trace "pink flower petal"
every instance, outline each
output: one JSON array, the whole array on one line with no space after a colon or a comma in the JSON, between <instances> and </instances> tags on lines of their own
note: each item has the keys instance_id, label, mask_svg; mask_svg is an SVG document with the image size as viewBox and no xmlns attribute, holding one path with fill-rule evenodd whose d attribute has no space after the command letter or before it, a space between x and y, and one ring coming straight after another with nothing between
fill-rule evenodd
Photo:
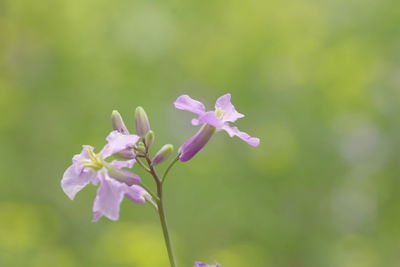
<instances>
[{"instance_id":1,"label":"pink flower petal","mask_svg":"<svg viewBox=\"0 0 400 267\"><path fill-rule=\"evenodd\" d=\"M124 135L117 131L112 131L108 136L106 139L108 143L103 149L101 153L102 158L106 158L114 154L118 153L127 149L135 145L136 143L140 138L139 136L135 135Z\"/></svg>"},{"instance_id":2,"label":"pink flower petal","mask_svg":"<svg viewBox=\"0 0 400 267\"><path fill-rule=\"evenodd\" d=\"M231 137L236 136L238 137L247 143L252 146L258 146L260 143L260 139L258 138L252 137L246 133L245 132L241 132L237 127L233 127L228 125L225 125L222 129L226 131Z\"/></svg>"},{"instance_id":3,"label":"pink flower petal","mask_svg":"<svg viewBox=\"0 0 400 267\"><path fill-rule=\"evenodd\" d=\"M114 179L108 177L105 171L100 171L99 174L101 183L99 188L94 202L93 211L93 217L92 221L95 222L99 220L103 215L111 220L118 220L119 216L120 206L124 196L128 190L129 186Z\"/></svg>"},{"instance_id":4,"label":"pink flower petal","mask_svg":"<svg viewBox=\"0 0 400 267\"><path fill-rule=\"evenodd\" d=\"M64 172L63 177L61 181L61 186L63 190L67 195L70 199L74 199L77 193L88 184L89 184L95 175L95 174L92 170L88 168L84 168L81 161L89 159L87 149L93 150L93 147L84 145L80 154L75 155L72 160L73 164Z\"/></svg>"},{"instance_id":5,"label":"pink flower petal","mask_svg":"<svg viewBox=\"0 0 400 267\"><path fill-rule=\"evenodd\" d=\"M74 199L77 193L81 190L87 185L89 184L92 178L95 174L91 170L87 169L82 169L82 171L80 172L76 172L76 166L72 165L64 172L64 173L63 177L61 181L61 186L66 195L72 200Z\"/></svg>"},{"instance_id":6,"label":"pink flower petal","mask_svg":"<svg viewBox=\"0 0 400 267\"><path fill-rule=\"evenodd\" d=\"M226 122L233 122L240 118L244 117L244 115L236 111L235 108L231 102L231 94L225 94L217 99L215 106L216 109L220 109L224 111L223 121Z\"/></svg>"},{"instance_id":7,"label":"pink flower petal","mask_svg":"<svg viewBox=\"0 0 400 267\"><path fill-rule=\"evenodd\" d=\"M197 120L198 124L207 124L212 126L218 129L220 129L224 126L224 122L216 116L215 112L211 111L209 111L200 116L199 117ZM193 124L193 119L192 122Z\"/></svg>"},{"instance_id":8,"label":"pink flower petal","mask_svg":"<svg viewBox=\"0 0 400 267\"><path fill-rule=\"evenodd\" d=\"M175 100L174 104L177 109L179 109L191 112L196 114L201 115L205 112L205 107L202 103L198 101L193 99L187 95L181 95Z\"/></svg>"}]
</instances>

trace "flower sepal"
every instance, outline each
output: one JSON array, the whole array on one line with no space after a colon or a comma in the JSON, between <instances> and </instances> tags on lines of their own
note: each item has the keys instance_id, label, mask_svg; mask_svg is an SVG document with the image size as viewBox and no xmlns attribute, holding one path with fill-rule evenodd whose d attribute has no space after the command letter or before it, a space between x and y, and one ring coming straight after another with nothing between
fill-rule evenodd
<instances>
[{"instance_id":1,"label":"flower sepal","mask_svg":"<svg viewBox=\"0 0 400 267\"><path fill-rule=\"evenodd\" d=\"M193 157L205 146L216 131L216 128L207 124L204 124L197 133L183 144L179 149L179 160L183 162L190 160Z\"/></svg>"},{"instance_id":2,"label":"flower sepal","mask_svg":"<svg viewBox=\"0 0 400 267\"><path fill-rule=\"evenodd\" d=\"M133 173L128 170L116 168L109 164L106 165L107 172L110 177L115 179L120 182L124 183L128 185L139 184L141 183L141 180L139 176Z\"/></svg>"}]
</instances>

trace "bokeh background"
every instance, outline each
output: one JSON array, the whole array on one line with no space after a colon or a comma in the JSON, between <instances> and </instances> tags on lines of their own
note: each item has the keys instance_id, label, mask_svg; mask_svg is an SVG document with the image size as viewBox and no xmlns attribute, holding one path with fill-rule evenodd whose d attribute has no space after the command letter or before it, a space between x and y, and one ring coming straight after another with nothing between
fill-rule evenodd
<instances>
[{"instance_id":1,"label":"bokeh background","mask_svg":"<svg viewBox=\"0 0 400 267\"><path fill-rule=\"evenodd\" d=\"M391 267L400 266L400 163L400 104L400 2L393 0L252 0L242 1L74 0L1 0L0 9L0 266L115 266L168 267L158 219L151 207L123 202L120 221L114 222L105 219L91 224L91 210L96 188L87 186L72 202L64 195L59 184L63 173L82 144L92 144L100 150L111 127L110 114L113 109L119 110L133 131L133 111L139 104L146 109L157 137L157 148L168 142L178 146L198 129L189 124L191 115L173 108L172 102L181 94L188 94L212 107L217 96L230 92L235 106L247 116L236 123L239 127L262 140L260 147L255 148L219 132L204 150L190 162L178 164L171 174L166 189L169 220L180 266L191 266L195 260L221 263L223 267Z\"/></svg>"}]
</instances>

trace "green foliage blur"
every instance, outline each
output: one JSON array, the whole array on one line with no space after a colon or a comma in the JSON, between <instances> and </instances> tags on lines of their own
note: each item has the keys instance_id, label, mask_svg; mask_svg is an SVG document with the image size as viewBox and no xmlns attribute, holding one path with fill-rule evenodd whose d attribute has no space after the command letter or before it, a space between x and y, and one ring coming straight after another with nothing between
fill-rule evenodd
<instances>
[{"instance_id":1,"label":"green foliage blur","mask_svg":"<svg viewBox=\"0 0 400 267\"><path fill-rule=\"evenodd\" d=\"M105 266L168 267L161 231L153 208L124 201L119 222L113 222L103 218L99 223L91 223L91 209L96 190L93 186L86 187L73 202L61 191L60 180L73 155L79 152L82 144L91 144L100 150L111 127L110 116L113 109L119 110L132 131L134 110L139 104L146 109L156 136L156 148L170 142L177 148L198 129L190 125L191 114L174 109L172 103L180 94L188 94L212 107L216 98L229 92L238 110L247 116L236 123L240 129L261 138L261 145L256 149L222 132L216 134L205 149L189 162L179 164L171 171L166 188L167 213L180 266L190 267L196 259L229 267L400 267L400 119L400 2L393 0L250 0L246 1L120 0L115 1L95 0L1 0L0 8L0 266L58 266L62 267ZM151 179L138 171L149 185Z\"/></svg>"}]
</instances>

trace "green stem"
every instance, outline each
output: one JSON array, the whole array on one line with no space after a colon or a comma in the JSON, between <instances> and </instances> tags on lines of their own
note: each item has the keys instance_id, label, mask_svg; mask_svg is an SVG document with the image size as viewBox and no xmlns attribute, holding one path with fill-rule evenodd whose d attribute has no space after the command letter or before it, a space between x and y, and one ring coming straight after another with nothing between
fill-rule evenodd
<instances>
[{"instance_id":1,"label":"green stem","mask_svg":"<svg viewBox=\"0 0 400 267\"><path fill-rule=\"evenodd\" d=\"M149 171L151 175L152 175L157 186L157 191L158 201L157 199L158 213L159 217L162 228L163 234L168 255L170 264L171 267L177 267L177 266L173 250L172 244L169 233L167 224L166 215L163 202L163 183L151 163L151 159L149 157L147 153L145 158L149 167ZM172 167L171 165L169 168ZM164 176L162 177L165 177L165 173Z\"/></svg>"},{"instance_id":2,"label":"green stem","mask_svg":"<svg viewBox=\"0 0 400 267\"><path fill-rule=\"evenodd\" d=\"M136 158L136 162L146 171L150 173L151 173L150 169L144 165L144 164L137 156Z\"/></svg>"},{"instance_id":3,"label":"green stem","mask_svg":"<svg viewBox=\"0 0 400 267\"><path fill-rule=\"evenodd\" d=\"M161 182L163 183L166 177L170 170L179 159L179 153L178 155L170 164L165 171L162 177Z\"/></svg>"},{"instance_id":4,"label":"green stem","mask_svg":"<svg viewBox=\"0 0 400 267\"><path fill-rule=\"evenodd\" d=\"M169 233L167 223L166 216L163 203L163 192L162 185L160 182L157 186L158 196L159 199L158 204L158 212L163 233L168 254L169 260L171 267L177 267L176 262L172 246L172 244Z\"/></svg>"}]
</instances>

